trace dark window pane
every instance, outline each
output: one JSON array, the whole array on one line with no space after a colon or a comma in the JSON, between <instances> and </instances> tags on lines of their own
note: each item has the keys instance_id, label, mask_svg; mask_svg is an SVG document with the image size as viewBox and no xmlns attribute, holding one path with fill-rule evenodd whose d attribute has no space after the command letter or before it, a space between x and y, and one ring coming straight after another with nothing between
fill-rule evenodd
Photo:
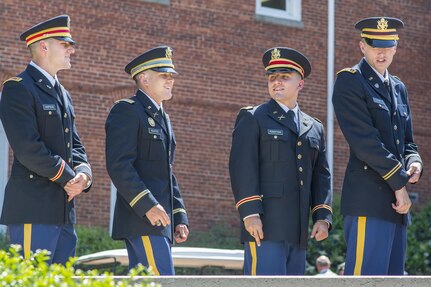
<instances>
[{"instance_id":1,"label":"dark window pane","mask_svg":"<svg viewBox=\"0 0 431 287\"><path fill-rule=\"evenodd\" d=\"M262 7L273 8L275 9L286 10L286 1L284 0L261 0L261 3Z\"/></svg>"}]
</instances>

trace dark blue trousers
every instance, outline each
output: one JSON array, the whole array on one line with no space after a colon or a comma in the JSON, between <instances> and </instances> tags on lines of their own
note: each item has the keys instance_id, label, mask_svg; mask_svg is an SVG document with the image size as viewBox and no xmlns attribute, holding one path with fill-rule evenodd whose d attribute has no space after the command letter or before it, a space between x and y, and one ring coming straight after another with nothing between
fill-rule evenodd
<instances>
[{"instance_id":1,"label":"dark blue trousers","mask_svg":"<svg viewBox=\"0 0 431 287\"><path fill-rule=\"evenodd\" d=\"M261 245L259 248L255 242L244 242L244 275L304 275L305 271L306 251L286 242L261 241Z\"/></svg>"},{"instance_id":2,"label":"dark blue trousers","mask_svg":"<svg viewBox=\"0 0 431 287\"><path fill-rule=\"evenodd\" d=\"M129 260L129 270L140 263L148 268L150 267L156 276L163 275L175 275L169 239L163 236L140 236L138 237L125 239Z\"/></svg>"},{"instance_id":3,"label":"dark blue trousers","mask_svg":"<svg viewBox=\"0 0 431 287\"><path fill-rule=\"evenodd\" d=\"M34 252L38 249L45 249L49 251L51 255L47 263L49 264L56 263L65 264L69 259L71 257L75 256L77 241L77 237L73 224L61 225L35 224L10 224L9 226L10 240L11 244L18 244L22 246L22 255L26 258L30 258L30 252Z\"/></svg>"},{"instance_id":4,"label":"dark blue trousers","mask_svg":"<svg viewBox=\"0 0 431 287\"><path fill-rule=\"evenodd\" d=\"M347 249L345 271L345 275L403 275L404 273L407 240L406 227L376 218L368 217L346 216L344 220L344 234L347 245Z\"/></svg>"}]
</instances>

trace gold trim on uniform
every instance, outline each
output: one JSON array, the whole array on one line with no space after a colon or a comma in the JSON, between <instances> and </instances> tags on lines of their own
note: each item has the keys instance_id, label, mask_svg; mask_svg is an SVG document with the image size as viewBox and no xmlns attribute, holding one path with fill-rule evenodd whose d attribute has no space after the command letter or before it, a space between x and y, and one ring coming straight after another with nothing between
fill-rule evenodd
<instances>
[{"instance_id":1,"label":"gold trim on uniform","mask_svg":"<svg viewBox=\"0 0 431 287\"><path fill-rule=\"evenodd\" d=\"M247 197L240 200L236 203L236 208L238 209L240 205L241 205L247 202L252 201L258 200L262 201L261 196L257 195L252 196L248 197Z\"/></svg>"},{"instance_id":2,"label":"gold trim on uniform","mask_svg":"<svg viewBox=\"0 0 431 287\"><path fill-rule=\"evenodd\" d=\"M129 99L121 99L119 100L118 100L114 103L116 104L120 102L126 102L130 104L132 104L135 102L133 100Z\"/></svg>"},{"instance_id":3,"label":"gold trim on uniform","mask_svg":"<svg viewBox=\"0 0 431 287\"><path fill-rule=\"evenodd\" d=\"M141 236L142 240L144 247L144 248L148 262L150 268L151 266L156 276L160 276L160 274L156 265L154 256L153 251L153 250L149 236Z\"/></svg>"},{"instance_id":4,"label":"gold trim on uniform","mask_svg":"<svg viewBox=\"0 0 431 287\"><path fill-rule=\"evenodd\" d=\"M23 246L24 258L28 259L29 257L30 259L31 251L31 247L32 229L32 224L24 224L23 229L24 227L23 233L24 231L23 242Z\"/></svg>"},{"instance_id":5,"label":"gold trim on uniform","mask_svg":"<svg viewBox=\"0 0 431 287\"><path fill-rule=\"evenodd\" d=\"M63 159L60 167L57 173L54 177L50 178L51 181L55 181L60 178L64 170L65 165L65 161Z\"/></svg>"},{"instance_id":6,"label":"gold trim on uniform","mask_svg":"<svg viewBox=\"0 0 431 287\"><path fill-rule=\"evenodd\" d=\"M187 213L185 209L181 208L177 208L173 210L173 214L180 213L181 212L186 214Z\"/></svg>"},{"instance_id":7,"label":"gold trim on uniform","mask_svg":"<svg viewBox=\"0 0 431 287\"><path fill-rule=\"evenodd\" d=\"M339 70L337 73L337 75L342 72L349 72L353 74L354 74L358 71L356 69L350 68L346 68Z\"/></svg>"},{"instance_id":8,"label":"gold trim on uniform","mask_svg":"<svg viewBox=\"0 0 431 287\"><path fill-rule=\"evenodd\" d=\"M357 236L356 255L356 259L355 264L354 271L353 275L361 275L362 266L363 262L364 252L365 247L366 223L367 218L362 216L358 216L357 231Z\"/></svg>"},{"instance_id":9,"label":"gold trim on uniform","mask_svg":"<svg viewBox=\"0 0 431 287\"><path fill-rule=\"evenodd\" d=\"M400 162L398 162L396 166L393 169L383 176L383 179L386 180L387 180L395 174L402 166Z\"/></svg>"},{"instance_id":10,"label":"gold trim on uniform","mask_svg":"<svg viewBox=\"0 0 431 287\"><path fill-rule=\"evenodd\" d=\"M8 79L3 82L3 86L6 82L10 81L13 81L18 82L22 81L22 78L18 77L12 77Z\"/></svg>"},{"instance_id":11,"label":"gold trim on uniform","mask_svg":"<svg viewBox=\"0 0 431 287\"><path fill-rule=\"evenodd\" d=\"M253 242L249 242L250 251L252 259L251 274L251 275L255 276L256 275L257 265L257 255L256 244L253 240Z\"/></svg>"},{"instance_id":12,"label":"gold trim on uniform","mask_svg":"<svg viewBox=\"0 0 431 287\"><path fill-rule=\"evenodd\" d=\"M129 204L132 208L143 196L144 196L150 193L151 192L147 189L141 192L136 196L133 199Z\"/></svg>"},{"instance_id":13,"label":"gold trim on uniform","mask_svg":"<svg viewBox=\"0 0 431 287\"><path fill-rule=\"evenodd\" d=\"M332 214L333 210L332 212L332 207L326 204L320 204L316 206L312 209L312 213L313 213L317 210L323 208L329 210Z\"/></svg>"}]
</instances>

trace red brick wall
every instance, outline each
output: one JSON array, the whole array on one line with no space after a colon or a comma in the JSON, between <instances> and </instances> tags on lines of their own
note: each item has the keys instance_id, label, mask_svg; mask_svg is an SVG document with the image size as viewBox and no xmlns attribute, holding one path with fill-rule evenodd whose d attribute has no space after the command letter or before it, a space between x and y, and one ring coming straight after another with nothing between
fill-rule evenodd
<instances>
[{"instance_id":1,"label":"red brick wall","mask_svg":"<svg viewBox=\"0 0 431 287\"><path fill-rule=\"evenodd\" d=\"M72 35L80 45L72 59L73 70L62 71L59 76L62 83L72 94L78 119L77 126L88 153L95 177L92 191L80 197L78 203L78 222L89 225L109 226L110 182L105 169L104 146L104 122L112 103L117 99L131 96L134 92L133 82L122 69L128 61L144 51L157 45L166 44L174 47L174 62L180 74L174 86L174 99L165 104L173 123L177 139L177 149L175 169L190 216L192 229L204 230L217 223L226 223L237 227L238 219L231 194L228 167L231 133L236 115L241 106L258 104L267 100L266 81L261 61L262 52L273 46L289 46L303 52L312 62L313 70L299 99L301 109L319 118L326 124L326 69L327 7L324 1L302 0L302 18L305 28L295 28L260 22L254 19L255 9L254 0L218 0L208 1L172 0L169 6L135 0L115 1L72 1L61 3L52 0L28 1L2 0L0 4L0 81L19 73L30 59L24 43L17 41L20 33L37 22L64 13L71 15ZM357 44L360 35L353 28L354 22L366 16L387 15L399 17L405 21L406 29L400 33L401 39L398 52L390 71L400 77L408 86L415 124L415 132L426 166L430 161L430 153L427 149L431 123L426 117L430 108L427 91L431 90L429 78L430 70L430 6L429 1L382 1L381 5L369 0L359 1L336 1L336 70L356 64L361 57ZM349 151L337 126L335 130L334 179L335 191L339 192ZM429 177L425 174L420 185L410 189L420 192L430 187ZM421 192L422 200L430 195Z\"/></svg>"}]
</instances>

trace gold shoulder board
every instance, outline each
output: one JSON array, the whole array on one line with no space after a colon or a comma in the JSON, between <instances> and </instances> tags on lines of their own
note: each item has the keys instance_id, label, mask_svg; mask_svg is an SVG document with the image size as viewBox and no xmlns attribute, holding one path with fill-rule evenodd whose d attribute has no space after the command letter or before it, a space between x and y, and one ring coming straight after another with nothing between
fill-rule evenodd
<instances>
[{"instance_id":1,"label":"gold shoulder board","mask_svg":"<svg viewBox=\"0 0 431 287\"><path fill-rule=\"evenodd\" d=\"M126 102L130 104L134 104L134 101L130 99L121 99L115 102L115 104L116 104L120 102Z\"/></svg>"},{"instance_id":2,"label":"gold shoulder board","mask_svg":"<svg viewBox=\"0 0 431 287\"><path fill-rule=\"evenodd\" d=\"M242 107L241 110L249 110L253 109L253 106L245 106L247 107Z\"/></svg>"},{"instance_id":3,"label":"gold shoulder board","mask_svg":"<svg viewBox=\"0 0 431 287\"><path fill-rule=\"evenodd\" d=\"M337 72L337 75L342 72L349 72L353 74L354 74L358 71L356 69L350 68L345 68Z\"/></svg>"},{"instance_id":4,"label":"gold shoulder board","mask_svg":"<svg viewBox=\"0 0 431 287\"><path fill-rule=\"evenodd\" d=\"M22 78L18 77L12 77L3 82L3 85L7 82L11 81L18 82L22 81Z\"/></svg>"}]
</instances>

